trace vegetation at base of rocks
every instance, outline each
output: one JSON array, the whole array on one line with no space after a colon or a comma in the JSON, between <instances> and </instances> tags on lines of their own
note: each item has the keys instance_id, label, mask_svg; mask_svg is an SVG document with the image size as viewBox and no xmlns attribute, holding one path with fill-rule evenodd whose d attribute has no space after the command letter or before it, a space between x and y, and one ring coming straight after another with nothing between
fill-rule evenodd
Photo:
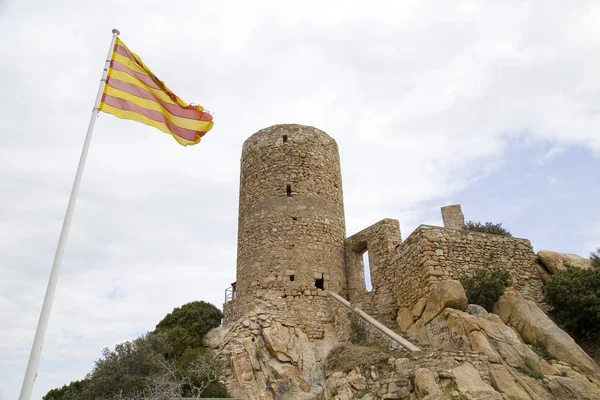
<instances>
[{"instance_id":1,"label":"vegetation at base of rocks","mask_svg":"<svg viewBox=\"0 0 600 400\"><path fill-rule=\"evenodd\" d=\"M158 324L155 330L130 341L119 344L112 350L105 348L102 353L102 357L96 361L93 369L83 380L73 382L60 388L51 390L44 396L42 400L159 400L171 398L229 397L226 388L217 381L222 369L220 362L202 345L202 340L206 333L219 325L222 315L220 310L210 303L196 301L184 305L175 309Z\"/></svg>"},{"instance_id":2,"label":"vegetation at base of rocks","mask_svg":"<svg viewBox=\"0 0 600 400\"><path fill-rule=\"evenodd\" d=\"M570 269L554 275L551 281L544 288L544 300L553 307L552 314L556 321L579 340L597 340L600 336L600 267L586 270L578 269Z\"/></svg>"},{"instance_id":3,"label":"vegetation at base of rocks","mask_svg":"<svg viewBox=\"0 0 600 400\"><path fill-rule=\"evenodd\" d=\"M464 394L459 391L456 381L454 377L451 377L449 383L445 385L442 391L445 396L451 398L452 398L452 392L457 392L458 394L458 399L461 400L468 400L468 397Z\"/></svg>"},{"instance_id":4,"label":"vegetation at base of rocks","mask_svg":"<svg viewBox=\"0 0 600 400\"><path fill-rule=\"evenodd\" d=\"M554 358L549 352L547 348L547 344L545 342L541 341L536 343L531 346L532 350L539 356L547 361L554 359Z\"/></svg>"},{"instance_id":5,"label":"vegetation at base of rocks","mask_svg":"<svg viewBox=\"0 0 600 400\"><path fill-rule=\"evenodd\" d=\"M480 222L466 221L464 229L468 231L486 233L500 235L510 237L512 237L512 235L507 229L503 228L501 223L497 223L495 224L491 222L486 222L483 224Z\"/></svg>"},{"instance_id":6,"label":"vegetation at base of rocks","mask_svg":"<svg viewBox=\"0 0 600 400\"><path fill-rule=\"evenodd\" d=\"M364 346L348 343L344 343L331 350L324 363L326 376L337 371L348 373L356 367L363 368L374 366L379 369L383 368L387 365L387 361L390 357L390 353L379 347L373 346Z\"/></svg>"},{"instance_id":7,"label":"vegetation at base of rocks","mask_svg":"<svg viewBox=\"0 0 600 400\"><path fill-rule=\"evenodd\" d=\"M535 379L536 379L540 380L544 378L543 374L539 369L535 362L530 358L527 357L524 359L525 367L520 367L519 370L523 373Z\"/></svg>"},{"instance_id":8,"label":"vegetation at base of rocks","mask_svg":"<svg viewBox=\"0 0 600 400\"><path fill-rule=\"evenodd\" d=\"M479 269L475 270L472 277L468 276L461 278L461 283L465 290L469 304L476 304L484 307L487 311L491 311L494 305L502 295L507 287L511 284L509 272L504 269Z\"/></svg>"},{"instance_id":9,"label":"vegetation at base of rocks","mask_svg":"<svg viewBox=\"0 0 600 400\"><path fill-rule=\"evenodd\" d=\"M600 248L597 248L595 252L590 253L590 259L592 267L596 268L600 268Z\"/></svg>"},{"instance_id":10,"label":"vegetation at base of rocks","mask_svg":"<svg viewBox=\"0 0 600 400\"><path fill-rule=\"evenodd\" d=\"M358 319L353 313L349 313L350 325L350 339L351 343L358 345L367 345L367 331L363 323L362 323Z\"/></svg>"}]
</instances>

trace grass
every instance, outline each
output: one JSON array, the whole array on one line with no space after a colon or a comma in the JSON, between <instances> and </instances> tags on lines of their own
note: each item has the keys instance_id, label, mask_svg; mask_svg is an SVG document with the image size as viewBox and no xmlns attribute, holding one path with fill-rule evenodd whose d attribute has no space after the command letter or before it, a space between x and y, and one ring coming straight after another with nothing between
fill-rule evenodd
<instances>
[{"instance_id":1,"label":"grass","mask_svg":"<svg viewBox=\"0 0 600 400\"><path fill-rule=\"evenodd\" d=\"M374 346L365 346L345 343L331 350L325 361L325 371L327 375L339 371L347 373L357 367L361 368L375 366L381 370L387 366L387 361L390 356L389 352L383 350L382 348Z\"/></svg>"},{"instance_id":2,"label":"grass","mask_svg":"<svg viewBox=\"0 0 600 400\"><path fill-rule=\"evenodd\" d=\"M539 356L544 359L548 361L552 360L554 358L548 351L546 343L542 341L536 343L532 346L532 350Z\"/></svg>"},{"instance_id":3,"label":"grass","mask_svg":"<svg viewBox=\"0 0 600 400\"><path fill-rule=\"evenodd\" d=\"M525 358L524 360L525 364L525 367L520 367L519 370L523 373L535 379L536 379L540 380L544 378L544 376L542 372L541 372L536 364L533 360L529 358Z\"/></svg>"},{"instance_id":4,"label":"grass","mask_svg":"<svg viewBox=\"0 0 600 400\"><path fill-rule=\"evenodd\" d=\"M457 386L456 381L454 377L451 377L449 383L444 387L442 391L445 396L447 397L451 397L452 392L455 391L459 393L459 400L468 400L467 396L465 394L461 393Z\"/></svg>"},{"instance_id":5,"label":"grass","mask_svg":"<svg viewBox=\"0 0 600 400\"><path fill-rule=\"evenodd\" d=\"M364 326L358 319L355 315L349 315L350 319L350 340L353 344L360 345L365 345L367 341L367 332Z\"/></svg>"}]
</instances>

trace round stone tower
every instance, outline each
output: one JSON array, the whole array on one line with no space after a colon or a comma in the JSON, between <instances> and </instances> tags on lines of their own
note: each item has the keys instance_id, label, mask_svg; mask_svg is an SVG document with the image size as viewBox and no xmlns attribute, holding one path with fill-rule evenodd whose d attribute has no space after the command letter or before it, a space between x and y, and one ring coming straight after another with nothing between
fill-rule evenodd
<instances>
[{"instance_id":1,"label":"round stone tower","mask_svg":"<svg viewBox=\"0 0 600 400\"><path fill-rule=\"evenodd\" d=\"M345 273L344 254L345 226L340 165L337 143L323 131L307 126L286 124L273 126L259 131L245 141L242 152L241 165L239 209L236 302L241 306L247 305L257 298L284 299L286 304L324 299L323 289L342 293L345 288Z\"/></svg>"}]
</instances>

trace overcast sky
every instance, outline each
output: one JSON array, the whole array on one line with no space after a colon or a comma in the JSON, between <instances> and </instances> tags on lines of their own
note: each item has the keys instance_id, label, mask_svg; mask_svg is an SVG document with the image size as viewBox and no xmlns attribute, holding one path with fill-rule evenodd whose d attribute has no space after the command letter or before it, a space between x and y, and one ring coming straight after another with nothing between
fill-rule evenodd
<instances>
[{"instance_id":1,"label":"overcast sky","mask_svg":"<svg viewBox=\"0 0 600 400\"><path fill-rule=\"evenodd\" d=\"M386 217L399 219L405 239L420 223L441 225L440 206L460 203L468 220L500 222L516 236L530 239L535 248L587 255L600 244L600 2L504 1L502 6L470 1L311 2L251 1L66 1L0 0L0 275L0 400L12 400L18 397L76 167L113 27L121 29L121 39L183 100L201 104L214 115L215 126L199 145L185 148L157 129L102 113L98 119L45 342L33 398L39 399L50 389L84 377L103 349L148 331L170 310L192 300L207 300L221 308L224 290L235 278L239 162L243 140L258 130L279 123L299 123L319 127L337 140L341 156L348 236Z\"/></svg>"}]
</instances>

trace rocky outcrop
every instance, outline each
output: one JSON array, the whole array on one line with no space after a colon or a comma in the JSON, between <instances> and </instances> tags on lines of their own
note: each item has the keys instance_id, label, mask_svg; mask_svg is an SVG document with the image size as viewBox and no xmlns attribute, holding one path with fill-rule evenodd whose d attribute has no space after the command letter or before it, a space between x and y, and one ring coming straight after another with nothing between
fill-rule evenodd
<instances>
[{"instance_id":1,"label":"rocky outcrop","mask_svg":"<svg viewBox=\"0 0 600 400\"><path fill-rule=\"evenodd\" d=\"M468 398L483 400L502 400L503 398L493 387L483 381L479 373L472 365L466 363L452 370L458 390Z\"/></svg>"},{"instance_id":2,"label":"rocky outcrop","mask_svg":"<svg viewBox=\"0 0 600 400\"><path fill-rule=\"evenodd\" d=\"M576 255L542 250L537 253L537 258L540 264L544 266L552 275L560 272L565 271L569 268L587 269L591 269L591 263L589 259L586 259Z\"/></svg>"},{"instance_id":3,"label":"rocky outcrop","mask_svg":"<svg viewBox=\"0 0 600 400\"><path fill-rule=\"evenodd\" d=\"M439 283L436 287L430 294L424 310L421 317L423 323L427 324L441 313L444 309L449 308L461 310L466 310L468 305L467 298L462 284L456 280L446 280Z\"/></svg>"},{"instance_id":4,"label":"rocky outcrop","mask_svg":"<svg viewBox=\"0 0 600 400\"><path fill-rule=\"evenodd\" d=\"M420 368L415 371L414 384L416 399L431 398L437 396L439 397L442 393L437 383L434 374L428 369L424 368Z\"/></svg>"},{"instance_id":5,"label":"rocky outcrop","mask_svg":"<svg viewBox=\"0 0 600 400\"><path fill-rule=\"evenodd\" d=\"M338 343L332 325L325 326L325 337L319 341L311 340L299 327L282 324L258 308L246 315L238 321L223 328L217 328L208 333L204 340L205 345L214 349L227 366L224 379L231 394L242 399L263 399L267 400L284 399L311 399L323 392L324 380L322 363L329 350Z\"/></svg>"},{"instance_id":6,"label":"rocky outcrop","mask_svg":"<svg viewBox=\"0 0 600 400\"><path fill-rule=\"evenodd\" d=\"M494 311L501 318L503 322L517 331L526 343L533 345L545 347L552 357L578 367L585 373L600 377L600 368L576 343L570 336L556 325L537 305L534 301L527 299L520 293L510 287L496 304Z\"/></svg>"},{"instance_id":7,"label":"rocky outcrop","mask_svg":"<svg viewBox=\"0 0 600 400\"><path fill-rule=\"evenodd\" d=\"M468 363L452 370L459 391L470 399L501 399L501 393L511 398L528 400L552 399L592 398L600 389L600 369L588 355L575 343L571 337L554 324L536 304L514 289L509 289L497 304L494 310L498 315L490 313L478 305L469 305L465 308L460 301L445 304L457 304L459 309L445 307L438 314L433 305L445 303L441 300L448 292L447 287L456 283L440 285L429 296L425 310L408 328L406 322L401 326L408 336L430 346L435 350L474 352L482 355L490 363L487 372L475 374L476 370ZM548 360L541 357L534 349L544 356L543 349L547 349L552 359ZM402 312L403 320L408 319L408 313ZM489 380L481 383L483 377ZM437 313L433 319L429 316Z\"/></svg>"}]
</instances>

